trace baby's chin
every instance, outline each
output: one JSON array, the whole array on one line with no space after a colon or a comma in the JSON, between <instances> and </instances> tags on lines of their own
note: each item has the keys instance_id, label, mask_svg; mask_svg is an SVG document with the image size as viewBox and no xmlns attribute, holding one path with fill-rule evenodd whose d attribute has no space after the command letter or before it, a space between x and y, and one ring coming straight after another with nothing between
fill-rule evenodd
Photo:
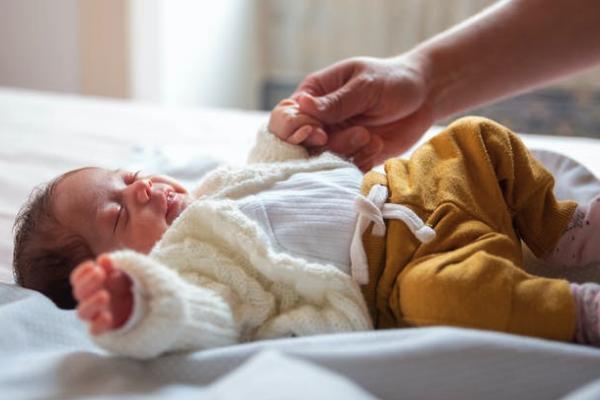
<instances>
[{"instance_id":1,"label":"baby's chin","mask_svg":"<svg viewBox=\"0 0 600 400\"><path fill-rule=\"evenodd\" d=\"M183 212L188 205L190 201L188 194L180 193L173 193L168 202L167 211L165 217L166 222L169 227L178 216Z\"/></svg>"}]
</instances>

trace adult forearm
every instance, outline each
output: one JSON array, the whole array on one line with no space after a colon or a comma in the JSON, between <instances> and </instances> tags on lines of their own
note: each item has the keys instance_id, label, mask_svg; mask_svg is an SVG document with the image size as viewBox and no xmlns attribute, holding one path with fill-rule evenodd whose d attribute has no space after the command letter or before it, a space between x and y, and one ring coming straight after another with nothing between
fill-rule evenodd
<instances>
[{"instance_id":1,"label":"adult forearm","mask_svg":"<svg viewBox=\"0 0 600 400\"><path fill-rule=\"evenodd\" d=\"M426 72L428 92L427 101L435 120L541 85L592 65L600 61L600 3L596 0L511 0L499 2L481 13L423 43L408 53L408 57L419 63Z\"/></svg>"}]
</instances>

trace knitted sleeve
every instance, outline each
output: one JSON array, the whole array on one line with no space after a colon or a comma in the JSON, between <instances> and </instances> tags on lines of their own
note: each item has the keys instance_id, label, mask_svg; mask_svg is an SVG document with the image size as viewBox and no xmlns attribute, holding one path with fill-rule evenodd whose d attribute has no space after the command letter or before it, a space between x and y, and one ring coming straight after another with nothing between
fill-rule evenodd
<instances>
[{"instance_id":1,"label":"knitted sleeve","mask_svg":"<svg viewBox=\"0 0 600 400\"><path fill-rule=\"evenodd\" d=\"M111 253L114 266L129 274L141 288L142 298L135 300L145 302L145 311L138 322L130 327L94 336L95 343L111 352L140 359L152 358L166 352L214 347L237 343L239 335L234 316L227 302L216 292L207 288L190 284L173 271L159 262L147 256L128 250Z\"/></svg>"},{"instance_id":2,"label":"knitted sleeve","mask_svg":"<svg viewBox=\"0 0 600 400\"><path fill-rule=\"evenodd\" d=\"M310 157L307 151L303 146L290 144L285 142L269 131L265 125L258 131L256 142L254 146L251 150L248 157L248 163L260 163L279 162L298 159L306 159Z\"/></svg>"}]
</instances>

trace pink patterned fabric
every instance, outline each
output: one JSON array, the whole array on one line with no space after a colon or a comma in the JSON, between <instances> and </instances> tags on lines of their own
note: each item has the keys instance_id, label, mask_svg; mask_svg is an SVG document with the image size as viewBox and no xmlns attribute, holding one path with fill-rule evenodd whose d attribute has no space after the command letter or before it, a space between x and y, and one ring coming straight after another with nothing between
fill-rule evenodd
<instances>
[{"instance_id":1,"label":"pink patterned fabric","mask_svg":"<svg viewBox=\"0 0 600 400\"><path fill-rule=\"evenodd\" d=\"M570 267L583 266L600 260L600 195L592 199L588 205L584 206L578 206L569 225L553 250L544 260L555 265L561 265Z\"/></svg>"},{"instance_id":2,"label":"pink patterned fabric","mask_svg":"<svg viewBox=\"0 0 600 400\"><path fill-rule=\"evenodd\" d=\"M599 314L600 296L600 285L593 283L576 284L572 283L571 290L575 300L577 315L577 323L574 340L579 343L600 345L600 318Z\"/></svg>"}]
</instances>

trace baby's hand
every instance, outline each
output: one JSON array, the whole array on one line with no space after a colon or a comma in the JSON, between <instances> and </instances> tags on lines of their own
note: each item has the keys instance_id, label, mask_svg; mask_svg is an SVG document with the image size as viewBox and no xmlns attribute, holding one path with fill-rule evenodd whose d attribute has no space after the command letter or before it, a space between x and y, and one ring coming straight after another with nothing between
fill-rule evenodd
<instances>
[{"instance_id":1,"label":"baby's hand","mask_svg":"<svg viewBox=\"0 0 600 400\"><path fill-rule=\"evenodd\" d=\"M97 335L107 331L121 327L127 320L132 313L133 305L132 282L127 274L115 268L109 257L101 254L95 261L89 260L78 265L72 272L70 278L73 289L73 294L79 303L77 309L79 318L89 323L91 334Z\"/></svg>"},{"instance_id":2,"label":"baby's hand","mask_svg":"<svg viewBox=\"0 0 600 400\"><path fill-rule=\"evenodd\" d=\"M300 113L298 104L294 100L288 99L284 99L272 110L268 127L269 131L277 135L280 139L292 144L301 144L305 146L323 146L327 141L327 135L323 129L319 121L305 114Z\"/></svg>"}]
</instances>

